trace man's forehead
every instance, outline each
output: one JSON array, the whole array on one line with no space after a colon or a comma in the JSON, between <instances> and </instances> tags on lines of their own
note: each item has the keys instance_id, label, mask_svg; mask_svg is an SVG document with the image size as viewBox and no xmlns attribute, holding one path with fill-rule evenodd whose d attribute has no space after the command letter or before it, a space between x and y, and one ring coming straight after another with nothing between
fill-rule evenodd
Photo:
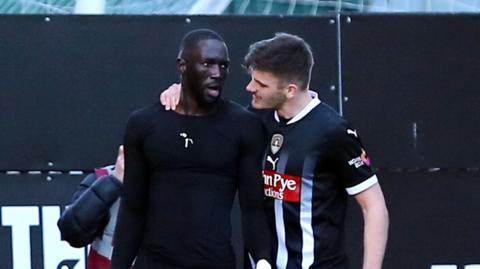
<instances>
[{"instance_id":1,"label":"man's forehead","mask_svg":"<svg viewBox=\"0 0 480 269\"><path fill-rule=\"evenodd\" d=\"M205 58L207 57L220 58L228 58L228 50L226 44L222 41L214 39L204 39L206 40L201 40L197 42L197 46L199 54Z\"/></svg>"},{"instance_id":2,"label":"man's forehead","mask_svg":"<svg viewBox=\"0 0 480 269\"><path fill-rule=\"evenodd\" d=\"M263 70L252 68L254 67L249 67L249 71L252 76L256 78L271 79L276 79L277 77L271 72Z\"/></svg>"},{"instance_id":3,"label":"man's forehead","mask_svg":"<svg viewBox=\"0 0 480 269\"><path fill-rule=\"evenodd\" d=\"M267 85L279 83L282 79L269 71L261 70L250 67L249 70L250 73L252 78L258 82Z\"/></svg>"}]
</instances>

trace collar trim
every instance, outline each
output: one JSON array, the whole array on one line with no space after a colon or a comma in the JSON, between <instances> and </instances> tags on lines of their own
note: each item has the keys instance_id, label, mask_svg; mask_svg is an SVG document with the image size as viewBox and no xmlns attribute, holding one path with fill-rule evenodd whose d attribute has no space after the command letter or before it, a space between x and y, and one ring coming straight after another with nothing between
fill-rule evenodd
<instances>
[{"instance_id":1,"label":"collar trim","mask_svg":"<svg viewBox=\"0 0 480 269\"><path fill-rule=\"evenodd\" d=\"M306 116L311 110L321 103L317 93L312 91L309 91L311 96L312 96L312 100L295 116L287 122L287 125L292 124L300 120ZM280 122L279 116L276 110L274 113L274 117L277 122Z\"/></svg>"}]
</instances>

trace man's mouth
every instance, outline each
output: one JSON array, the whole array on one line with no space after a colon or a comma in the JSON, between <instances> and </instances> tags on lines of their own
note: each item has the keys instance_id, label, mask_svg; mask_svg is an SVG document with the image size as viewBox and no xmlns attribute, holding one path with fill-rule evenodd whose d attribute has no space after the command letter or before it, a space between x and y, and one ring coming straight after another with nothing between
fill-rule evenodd
<instances>
[{"instance_id":1,"label":"man's mouth","mask_svg":"<svg viewBox=\"0 0 480 269\"><path fill-rule=\"evenodd\" d=\"M220 94L220 86L216 85L212 85L207 87L207 91L208 95L214 97L218 97Z\"/></svg>"}]
</instances>

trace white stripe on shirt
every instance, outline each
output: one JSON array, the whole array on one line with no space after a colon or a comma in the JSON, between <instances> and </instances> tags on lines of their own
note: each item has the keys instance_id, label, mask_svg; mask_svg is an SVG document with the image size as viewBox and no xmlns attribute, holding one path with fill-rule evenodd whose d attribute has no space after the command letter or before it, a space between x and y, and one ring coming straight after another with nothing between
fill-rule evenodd
<instances>
[{"instance_id":1,"label":"white stripe on shirt","mask_svg":"<svg viewBox=\"0 0 480 269\"><path fill-rule=\"evenodd\" d=\"M287 264L288 260L288 255L286 246L285 235L285 229L283 215L283 201L275 199L274 204L275 215L276 231L278 243L277 255L276 259L277 269L286 269Z\"/></svg>"},{"instance_id":2,"label":"white stripe on shirt","mask_svg":"<svg viewBox=\"0 0 480 269\"><path fill-rule=\"evenodd\" d=\"M366 190L367 189L378 183L378 179L376 175L371 176L371 177L357 185L347 188L346 189L347 193L350 195L355 195Z\"/></svg>"},{"instance_id":3,"label":"white stripe on shirt","mask_svg":"<svg viewBox=\"0 0 480 269\"><path fill-rule=\"evenodd\" d=\"M311 179L302 178L301 194L300 215L300 224L302 232L302 268L307 269L313 264L314 260L314 241L312 223L312 185L313 183Z\"/></svg>"}]
</instances>

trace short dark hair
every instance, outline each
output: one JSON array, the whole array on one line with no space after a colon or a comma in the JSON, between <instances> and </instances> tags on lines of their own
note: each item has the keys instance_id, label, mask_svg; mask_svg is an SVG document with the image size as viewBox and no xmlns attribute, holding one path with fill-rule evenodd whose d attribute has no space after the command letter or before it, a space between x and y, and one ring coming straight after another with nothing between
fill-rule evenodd
<instances>
[{"instance_id":1,"label":"short dark hair","mask_svg":"<svg viewBox=\"0 0 480 269\"><path fill-rule=\"evenodd\" d=\"M277 33L273 38L259 41L250 45L249 50L244 59L246 68L269 72L285 82L290 81L294 81L298 82L301 89L306 89L310 80L312 67L314 63L313 56L310 45L299 36L286 33Z\"/></svg>"},{"instance_id":2,"label":"short dark hair","mask_svg":"<svg viewBox=\"0 0 480 269\"><path fill-rule=\"evenodd\" d=\"M199 41L206 40L218 40L222 42L226 42L224 40L219 34L212 30L208 29L197 29L189 32L184 36L182 40L180 45L178 57L181 58L187 57L187 56L191 50Z\"/></svg>"}]
</instances>

